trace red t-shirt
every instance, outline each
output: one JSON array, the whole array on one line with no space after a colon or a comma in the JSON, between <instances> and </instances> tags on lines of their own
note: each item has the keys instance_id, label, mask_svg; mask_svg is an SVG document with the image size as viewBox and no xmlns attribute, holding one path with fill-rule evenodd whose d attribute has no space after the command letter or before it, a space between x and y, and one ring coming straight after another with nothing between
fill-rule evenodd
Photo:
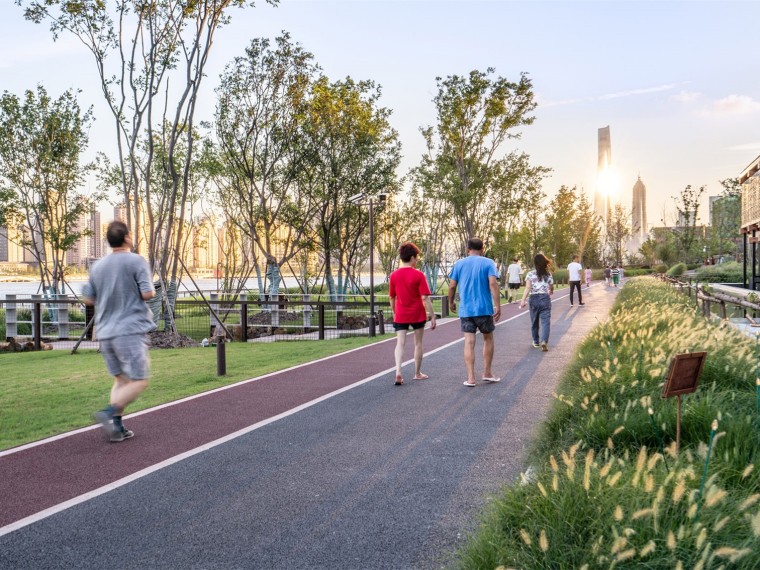
<instances>
[{"instance_id":1,"label":"red t-shirt","mask_svg":"<svg viewBox=\"0 0 760 570\"><path fill-rule=\"evenodd\" d=\"M402 267L390 274L389 295L396 298L394 318L394 323L406 324L419 323L427 320L426 310L422 300L422 295L431 295L430 290L424 273L412 267Z\"/></svg>"}]
</instances>

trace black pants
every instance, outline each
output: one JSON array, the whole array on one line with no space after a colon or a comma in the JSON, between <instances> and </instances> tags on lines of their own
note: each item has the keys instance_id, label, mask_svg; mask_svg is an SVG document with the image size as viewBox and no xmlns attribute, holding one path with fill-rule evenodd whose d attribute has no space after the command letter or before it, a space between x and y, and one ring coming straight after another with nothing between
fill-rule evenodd
<instances>
[{"instance_id":1,"label":"black pants","mask_svg":"<svg viewBox=\"0 0 760 570\"><path fill-rule=\"evenodd\" d=\"M573 301L574 297L574 289L578 288L577 289L578 295L578 301L580 305L582 302L581 281L569 281L570 289L570 299L571 305L575 302Z\"/></svg>"}]
</instances>

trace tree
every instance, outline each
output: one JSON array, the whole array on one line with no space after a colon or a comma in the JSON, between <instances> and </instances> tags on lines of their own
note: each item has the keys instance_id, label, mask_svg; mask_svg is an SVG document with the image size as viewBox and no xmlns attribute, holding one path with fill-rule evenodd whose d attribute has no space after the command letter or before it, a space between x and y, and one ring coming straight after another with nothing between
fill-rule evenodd
<instances>
[{"instance_id":1,"label":"tree","mask_svg":"<svg viewBox=\"0 0 760 570\"><path fill-rule=\"evenodd\" d=\"M45 290L64 292L66 254L87 231L80 227L80 219L92 209L92 200L77 191L90 167L80 163L80 156L87 144L87 130L91 122L91 111L82 112L73 92L69 89L54 101L40 84L35 92L27 90L22 100L6 91L0 98L0 191L8 200L1 209L0 216L27 224L20 244L32 254L39 267L41 284Z\"/></svg>"},{"instance_id":2,"label":"tree","mask_svg":"<svg viewBox=\"0 0 760 570\"><path fill-rule=\"evenodd\" d=\"M369 247L366 237L368 222L368 208L363 204L349 204L347 198L358 193L373 196L383 192L393 196L400 187L395 173L400 160L400 145L397 132L389 124L390 110L379 106L380 88L370 81L355 81L349 77L342 81L332 82L323 76L312 84L304 130L304 141L307 151L299 181L317 201L317 210L311 225L324 260L324 274L331 297L344 293L349 282L356 284L358 268L368 259ZM337 286L332 268L337 263Z\"/></svg>"},{"instance_id":3,"label":"tree","mask_svg":"<svg viewBox=\"0 0 760 570\"><path fill-rule=\"evenodd\" d=\"M552 257L553 264L558 267L569 263L574 255L578 254L578 238L575 221L577 197L575 187L569 188L563 185L551 201L547 210L543 244L547 255Z\"/></svg>"},{"instance_id":4,"label":"tree","mask_svg":"<svg viewBox=\"0 0 760 570\"><path fill-rule=\"evenodd\" d=\"M724 189L720 197L712 203L712 209L710 239L710 249L712 253L722 256L727 253L734 257L737 253L741 237L741 186L737 178L724 180L720 182Z\"/></svg>"},{"instance_id":5,"label":"tree","mask_svg":"<svg viewBox=\"0 0 760 570\"><path fill-rule=\"evenodd\" d=\"M49 21L55 40L62 33L71 33L91 52L104 97L113 118L118 159L116 171L119 175L123 202L127 207L127 221L137 241L136 249L147 247L151 264L162 282L176 285L179 275L179 254L184 241L195 144L194 119L197 101L217 29L227 23L232 8L246 6L247 0L156 0L149 2L138 0L78 0L16 0L17 4L25 8L25 17L37 23ZM167 177L159 191L167 196L165 209L160 213L153 212L153 175L156 132L162 140L167 154ZM148 244L141 244L139 237L142 223L147 224ZM140 141L147 141L147 148L140 149ZM144 208L147 220L142 220Z\"/></svg>"},{"instance_id":6,"label":"tree","mask_svg":"<svg viewBox=\"0 0 760 570\"><path fill-rule=\"evenodd\" d=\"M584 192L581 191L576 203L572 226L573 240L577 247L576 252L584 266L601 265L602 261L602 237L601 220L594 211L593 206Z\"/></svg>"},{"instance_id":7,"label":"tree","mask_svg":"<svg viewBox=\"0 0 760 570\"><path fill-rule=\"evenodd\" d=\"M630 213L626 211L622 205L616 204L612 210L611 215L607 221L607 246L608 252L612 259L612 263L619 264L623 263L625 248L625 242L631 237L631 227L629 222L631 218Z\"/></svg>"},{"instance_id":8,"label":"tree","mask_svg":"<svg viewBox=\"0 0 760 570\"><path fill-rule=\"evenodd\" d=\"M446 202L449 216L461 243L476 235L488 241L505 216L516 215L525 203L524 193L539 184L549 169L530 166L527 154L514 152L503 157L502 148L506 140L520 138L515 129L532 123L535 118L529 115L536 108L531 82L524 73L516 84L500 77L491 79L494 69L489 68L485 73L475 70L466 77L453 75L446 78L436 77L438 92L434 99L438 121L436 127L428 127L421 130L427 146L427 153L414 173L417 185L422 188L427 196L433 196Z\"/></svg>"},{"instance_id":9,"label":"tree","mask_svg":"<svg viewBox=\"0 0 760 570\"><path fill-rule=\"evenodd\" d=\"M292 45L288 33L276 39L277 47L272 49L267 39L254 39L246 50L246 57L238 57L225 69L217 93L215 124L219 166L214 177L218 191L218 202L226 214L255 245L262 254L271 284L271 294L278 294L280 279L280 268L310 244L310 222L316 212L316 202L304 177L303 166L306 159L307 147L303 141L309 91L317 68L312 62L313 56L298 45ZM261 268L256 265L260 294L264 293L265 285L262 281Z\"/></svg>"},{"instance_id":10,"label":"tree","mask_svg":"<svg viewBox=\"0 0 760 570\"><path fill-rule=\"evenodd\" d=\"M688 262L701 259L702 253L698 243L700 237L697 232L697 224L699 220L699 207L701 198L705 191L705 185L696 190L689 184L681 191L679 198L674 198L678 215L675 234L678 258Z\"/></svg>"}]
</instances>

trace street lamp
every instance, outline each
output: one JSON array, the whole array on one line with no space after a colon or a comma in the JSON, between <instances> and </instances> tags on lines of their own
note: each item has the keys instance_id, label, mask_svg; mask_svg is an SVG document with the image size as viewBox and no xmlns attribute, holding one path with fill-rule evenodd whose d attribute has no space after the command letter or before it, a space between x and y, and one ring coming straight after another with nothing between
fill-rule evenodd
<instances>
[{"instance_id":1,"label":"street lamp","mask_svg":"<svg viewBox=\"0 0 760 570\"><path fill-rule=\"evenodd\" d=\"M376 337L375 291L374 288L374 205L383 203L387 197L387 194L381 193L374 196L363 193L357 193L348 198L348 202L355 205L368 205L369 211L369 215L370 267L370 306L369 329L369 337Z\"/></svg>"}]
</instances>

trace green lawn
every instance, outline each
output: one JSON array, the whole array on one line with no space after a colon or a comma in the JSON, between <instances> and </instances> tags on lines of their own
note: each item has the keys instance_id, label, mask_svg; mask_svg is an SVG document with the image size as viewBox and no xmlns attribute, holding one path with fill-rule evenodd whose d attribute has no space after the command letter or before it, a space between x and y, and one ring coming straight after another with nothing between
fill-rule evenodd
<instances>
[{"instance_id":1,"label":"green lawn","mask_svg":"<svg viewBox=\"0 0 760 570\"><path fill-rule=\"evenodd\" d=\"M94 351L79 351L73 356L67 351L48 351L33 353L0 354L0 450L37 440L91 424L91 412L106 406L112 380L107 374L101 355ZM199 348L156 350L150 352L152 364L150 388L127 411L132 412L317 359L389 337L357 337L324 341L299 341L272 343L231 343L227 345L227 376L216 376L216 352L214 348Z\"/></svg>"}]
</instances>

